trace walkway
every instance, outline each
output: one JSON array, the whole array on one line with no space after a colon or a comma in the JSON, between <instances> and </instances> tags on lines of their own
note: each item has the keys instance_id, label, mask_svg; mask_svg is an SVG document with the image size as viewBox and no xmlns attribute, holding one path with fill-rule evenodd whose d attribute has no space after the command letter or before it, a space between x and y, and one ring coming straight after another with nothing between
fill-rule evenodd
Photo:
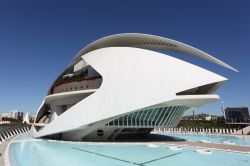
<instances>
[{"instance_id":1,"label":"walkway","mask_svg":"<svg viewBox=\"0 0 250 166\"><path fill-rule=\"evenodd\" d=\"M120 140L116 143L121 143L125 142L130 143L144 143L163 144L174 145L181 146L185 146L197 148L205 148L221 150L226 151L231 151L243 153L249 153L250 155L250 146L235 145L223 144L212 143L196 142L187 141L184 139L177 140L172 137L164 135L157 134L153 134L148 136L147 137L135 139L130 139Z\"/></svg>"},{"instance_id":2,"label":"walkway","mask_svg":"<svg viewBox=\"0 0 250 166\"><path fill-rule=\"evenodd\" d=\"M226 151L231 151L243 153L250 153L250 147L246 146L234 145L221 144L209 143L196 142L182 141L173 141L169 142L162 142L164 143L177 145L182 146L194 147L199 148L197 147L201 148L205 148L221 150Z\"/></svg>"},{"instance_id":3,"label":"walkway","mask_svg":"<svg viewBox=\"0 0 250 166\"><path fill-rule=\"evenodd\" d=\"M8 144L12 139L9 139L3 142L2 143L1 145L0 143L0 155L1 153L0 160L0 166L4 166L4 153L6 148Z\"/></svg>"},{"instance_id":4,"label":"walkway","mask_svg":"<svg viewBox=\"0 0 250 166\"><path fill-rule=\"evenodd\" d=\"M26 124L15 124L10 123L6 124L1 124L0 127L0 166L4 166L4 154L7 146L10 141L18 135L23 133L29 131L29 126Z\"/></svg>"}]
</instances>

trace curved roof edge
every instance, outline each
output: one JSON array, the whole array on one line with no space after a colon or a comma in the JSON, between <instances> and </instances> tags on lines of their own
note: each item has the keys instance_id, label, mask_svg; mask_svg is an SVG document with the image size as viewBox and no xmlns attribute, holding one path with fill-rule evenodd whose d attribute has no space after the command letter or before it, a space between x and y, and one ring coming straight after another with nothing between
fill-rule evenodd
<instances>
[{"instance_id":1,"label":"curved roof edge","mask_svg":"<svg viewBox=\"0 0 250 166\"><path fill-rule=\"evenodd\" d=\"M205 52L193 47L181 42L166 38L158 36L146 34L134 33L124 33L120 34L117 34L104 37L97 40L93 42L85 47L77 54L73 60L73 62L76 62L80 56L81 56L87 53L101 48L112 47L132 47L148 49L158 49L172 51L179 52L206 60L224 67L234 71L239 72L236 69L216 58L210 55Z\"/></svg>"}]
</instances>

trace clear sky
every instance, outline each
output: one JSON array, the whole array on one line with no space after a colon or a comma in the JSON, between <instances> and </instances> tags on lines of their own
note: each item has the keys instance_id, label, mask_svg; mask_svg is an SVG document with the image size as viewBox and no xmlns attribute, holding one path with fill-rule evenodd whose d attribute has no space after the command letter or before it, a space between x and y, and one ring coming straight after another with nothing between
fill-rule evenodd
<instances>
[{"instance_id":1,"label":"clear sky","mask_svg":"<svg viewBox=\"0 0 250 166\"><path fill-rule=\"evenodd\" d=\"M47 92L48 88L57 75L69 64L71 60L79 50L89 43L103 36L119 33L130 32L146 33L158 35L177 40L188 44L207 52L241 71L238 73L228 70L214 64L201 60L174 53L168 53L213 71L230 79L227 83L217 91L226 106L250 106L250 9L250 2L246 0L223 0L219 1L215 0L184 0L180 1L156 0L152 1L132 0L127 0L123 1L119 0L110 1L94 0L22 0L0 0L0 69L1 73L0 80L0 112L5 112L14 109L35 114L38 108ZM209 112L213 114L221 114L220 103L218 102L198 109L197 112Z\"/></svg>"}]
</instances>

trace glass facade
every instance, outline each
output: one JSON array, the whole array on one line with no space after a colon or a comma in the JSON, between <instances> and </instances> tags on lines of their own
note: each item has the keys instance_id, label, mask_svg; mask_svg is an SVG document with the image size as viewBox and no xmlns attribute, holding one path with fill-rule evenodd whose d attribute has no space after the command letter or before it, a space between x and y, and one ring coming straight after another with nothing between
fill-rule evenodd
<instances>
[{"instance_id":1,"label":"glass facade","mask_svg":"<svg viewBox=\"0 0 250 166\"><path fill-rule=\"evenodd\" d=\"M126 128L130 127L131 128L146 128L165 127L169 127L177 125L179 119L185 110L189 109L189 107L183 106L171 106L169 107L161 107L144 109L120 116L107 123L106 126L126 127Z\"/></svg>"}]
</instances>

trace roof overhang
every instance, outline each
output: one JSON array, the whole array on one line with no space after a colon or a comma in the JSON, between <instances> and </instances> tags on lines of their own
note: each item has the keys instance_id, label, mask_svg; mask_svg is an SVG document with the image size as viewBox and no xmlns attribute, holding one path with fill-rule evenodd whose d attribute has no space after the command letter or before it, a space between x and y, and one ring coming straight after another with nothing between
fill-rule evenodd
<instances>
[{"instance_id":1,"label":"roof overhang","mask_svg":"<svg viewBox=\"0 0 250 166\"><path fill-rule=\"evenodd\" d=\"M206 60L224 67L234 71L239 72L236 69L207 53L198 49L181 42L174 40L158 36L146 34L136 33L124 33L120 34L117 34L104 37L95 41L88 45L79 52L75 57L72 62L75 63L81 58L81 56L87 53L101 48L112 47L132 47L148 49L156 49L165 50L183 53L189 55Z\"/></svg>"}]
</instances>

